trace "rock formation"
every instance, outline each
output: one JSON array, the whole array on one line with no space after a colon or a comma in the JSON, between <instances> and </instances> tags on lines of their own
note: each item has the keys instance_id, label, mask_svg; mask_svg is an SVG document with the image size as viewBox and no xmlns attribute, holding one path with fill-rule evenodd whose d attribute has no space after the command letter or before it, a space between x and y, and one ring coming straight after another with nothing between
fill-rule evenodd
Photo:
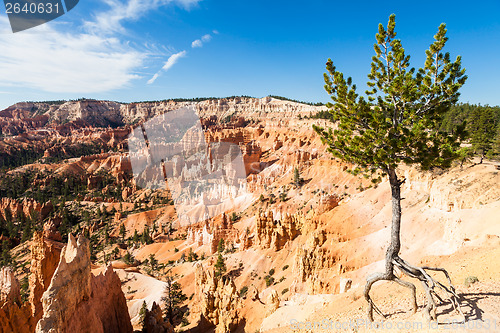
<instances>
[{"instance_id":1,"label":"rock formation","mask_svg":"<svg viewBox=\"0 0 500 333\"><path fill-rule=\"evenodd\" d=\"M238 309L239 305L239 295L233 280L229 277L215 277L213 272L204 270L201 264L197 264L195 277L196 289L196 296L198 300L200 315L201 313L200 324L207 323L215 327L215 333L227 333L231 332L238 326L240 318Z\"/></svg>"},{"instance_id":2,"label":"rock formation","mask_svg":"<svg viewBox=\"0 0 500 333\"><path fill-rule=\"evenodd\" d=\"M33 332L34 325L34 321L30 314L30 306L28 302L20 306L20 289L19 284L10 267L3 267L0 271L0 332L26 333Z\"/></svg>"},{"instance_id":3,"label":"rock formation","mask_svg":"<svg viewBox=\"0 0 500 333\"><path fill-rule=\"evenodd\" d=\"M232 224L231 221L224 212L221 217L217 218L212 221L214 225L211 227L208 220L195 226L190 226L187 230L187 244L192 244L198 246L208 245L211 254L216 253L218 245L221 239L223 239L226 247L233 246L242 249L248 246L248 242Z\"/></svg>"},{"instance_id":4,"label":"rock formation","mask_svg":"<svg viewBox=\"0 0 500 333\"><path fill-rule=\"evenodd\" d=\"M17 135L24 132L42 127L46 124L49 116L37 114L33 114L32 110L35 103L18 103L0 112L0 133L7 136Z\"/></svg>"},{"instance_id":5,"label":"rock formation","mask_svg":"<svg viewBox=\"0 0 500 333\"><path fill-rule=\"evenodd\" d=\"M0 305L9 302L19 302L20 298L20 287L19 283L15 277L10 267L3 267L0 271Z\"/></svg>"},{"instance_id":6,"label":"rock formation","mask_svg":"<svg viewBox=\"0 0 500 333\"><path fill-rule=\"evenodd\" d=\"M44 232L34 232L31 249L31 263L29 279L29 286L30 292L29 301L21 304L19 284L9 267L4 267L0 272L0 332L31 332L63 332L132 332L132 328L125 298L121 289L121 283L118 277L111 267L107 268L106 272L97 276L92 275L90 271L90 253L87 240L80 236L77 242L71 234L66 246L52 239L46 238L44 234L53 235L57 239L61 236L53 230L47 233L53 225L49 225Z\"/></svg>"},{"instance_id":7,"label":"rock formation","mask_svg":"<svg viewBox=\"0 0 500 333\"><path fill-rule=\"evenodd\" d=\"M266 305L268 305L267 316L271 315L273 313L279 308L280 304L280 299L276 290L273 289L269 295L267 299Z\"/></svg>"},{"instance_id":8,"label":"rock formation","mask_svg":"<svg viewBox=\"0 0 500 333\"><path fill-rule=\"evenodd\" d=\"M340 288L340 275L355 269L349 262L345 256L341 256L336 252L331 250L329 246L324 245L328 237L324 230L320 229L310 234L305 244L297 248L294 262L293 271L295 278L291 288L293 292L305 292L313 294L324 293L338 293ZM349 287L348 283L344 281L343 290L347 291ZM333 236L330 234L329 239Z\"/></svg>"},{"instance_id":9,"label":"rock formation","mask_svg":"<svg viewBox=\"0 0 500 333\"><path fill-rule=\"evenodd\" d=\"M256 237L257 243L261 248L266 249L270 248L279 251L287 242L296 238L301 232L301 223L300 218L296 215L285 214L281 220L276 220L275 221L273 212L260 212L257 217L256 226Z\"/></svg>"},{"instance_id":10,"label":"rock formation","mask_svg":"<svg viewBox=\"0 0 500 333\"><path fill-rule=\"evenodd\" d=\"M339 289L339 293L344 293L348 291L351 288L352 284L352 280L348 278L340 278Z\"/></svg>"},{"instance_id":11,"label":"rock formation","mask_svg":"<svg viewBox=\"0 0 500 333\"><path fill-rule=\"evenodd\" d=\"M94 277L90 271L90 253L88 240L81 236L77 240L70 234L68 243L62 250L59 263L48 288L43 294L42 299L43 315L36 327L36 332L133 332L124 296L121 290L121 282L110 266L104 275Z\"/></svg>"},{"instance_id":12,"label":"rock formation","mask_svg":"<svg viewBox=\"0 0 500 333\"><path fill-rule=\"evenodd\" d=\"M262 157L262 152L261 148L256 141L252 141L248 143L240 146L242 148L243 158L247 175L250 174L255 174L261 171L260 163L261 155Z\"/></svg>"},{"instance_id":13,"label":"rock formation","mask_svg":"<svg viewBox=\"0 0 500 333\"><path fill-rule=\"evenodd\" d=\"M63 244L48 238L44 237L44 234L53 235L55 234L56 238L60 238L54 232L47 232L35 232L33 236L31 248L31 262L29 280L30 292L29 301L32 307L32 314L36 323L42 317L42 307L41 298L43 293L49 286L53 275L59 263L61 251L63 247ZM46 228L44 224L44 229L50 230L50 222Z\"/></svg>"},{"instance_id":14,"label":"rock formation","mask_svg":"<svg viewBox=\"0 0 500 333\"><path fill-rule=\"evenodd\" d=\"M34 217L37 213L39 218L43 219L52 211L53 207L50 201L46 203L40 203L34 200L29 198L25 198L22 200L18 200L10 198L4 197L0 199L0 215L5 219L6 211L9 210L12 217L15 217L19 214L23 214L28 217Z\"/></svg>"},{"instance_id":15,"label":"rock formation","mask_svg":"<svg viewBox=\"0 0 500 333\"><path fill-rule=\"evenodd\" d=\"M144 320L143 333L173 333L174 331L172 326L164 317L161 309L159 305L154 301L150 310L146 309Z\"/></svg>"},{"instance_id":16,"label":"rock formation","mask_svg":"<svg viewBox=\"0 0 500 333\"><path fill-rule=\"evenodd\" d=\"M62 240L62 236L58 229L57 229L60 225L62 219L58 218L50 218L49 221L44 224L43 229L43 235L47 240L51 240L61 242Z\"/></svg>"},{"instance_id":17,"label":"rock formation","mask_svg":"<svg viewBox=\"0 0 500 333\"><path fill-rule=\"evenodd\" d=\"M318 207L317 212L318 215L322 214L338 206L341 199L340 197L334 194L335 195L326 195L321 197L319 203Z\"/></svg>"}]
</instances>

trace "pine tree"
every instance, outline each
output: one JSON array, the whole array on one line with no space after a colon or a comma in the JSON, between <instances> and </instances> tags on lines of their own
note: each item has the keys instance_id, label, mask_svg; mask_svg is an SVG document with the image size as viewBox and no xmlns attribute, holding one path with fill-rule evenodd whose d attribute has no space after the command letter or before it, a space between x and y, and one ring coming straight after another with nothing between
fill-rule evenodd
<instances>
[{"instance_id":1,"label":"pine tree","mask_svg":"<svg viewBox=\"0 0 500 333\"><path fill-rule=\"evenodd\" d=\"M220 254L221 253L224 251L225 247L224 239L221 238L218 244L217 250Z\"/></svg>"},{"instance_id":2,"label":"pine tree","mask_svg":"<svg viewBox=\"0 0 500 333\"><path fill-rule=\"evenodd\" d=\"M139 319L141 326L144 326L144 322L147 310L147 304L144 300L143 302L139 312Z\"/></svg>"},{"instance_id":3,"label":"pine tree","mask_svg":"<svg viewBox=\"0 0 500 333\"><path fill-rule=\"evenodd\" d=\"M303 179L301 178L299 169L296 167L295 169L294 167L293 182L296 187L300 187L302 185L303 181Z\"/></svg>"},{"instance_id":4,"label":"pine tree","mask_svg":"<svg viewBox=\"0 0 500 333\"><path fill-rule=\"evenodd\" d=\"M219 277L223 275L226 271L227 270L226 266L225 261L221 253L219 252L218 258L215 265L214 264L215 271L214 273L215 277Z\"/></svg>"},{"instance_id":5,"label":"pine tree","mask_svg":"<svg viewBox=\"0 0 500 333\"><path fill-rule=\"evenodd\" d=\"M150 254L149 257L149 262L151 270L156 270L158 266L158 261L155 256L154 254Z\"/></svg>"},{"instance_id":6,"label":"pine tree","mask_svg":"<svg viewBox=\"0 0 500 333\"><path fill-rule=\"evenodd\" d=\"M489 108L474 108L469 118L468 129L471 135L471 140L472 148L476 154L478 154L481 158L480 163L482 163L484 158L493 146L493 142L496 132L496 122L494 110L488 107Z\"/></svg>"},{"instance_id":7,"label":"pine tree","mask_svg":"<svg viewBox=\"0 0 500 333\"><path fill-rule=\"evenodd\" d=\"M109 226L106 224L104 228L104 236L105 244L108 244L109 242L110 237L109 230Z\"/></svg>"},{"instance_id":8,"label":"pine tree","mask_svg":"<svg viewBox=\"0 0 500 333\"><path fill-rule=\"evenodd\" d=\"M126 233L126 229L124 224L122 223L120 226L119 233L122 239L122 241L124 241Z\"/></svg>"},{"instance_id":9,"label":"pine tree","mask_svg":"<svg viewBox=\"0 0 500 333\"><path fill-rule=\"evenodd\" d=\"M186 259L190 262L197 261L198 259L198 255L194 252L192 248L190 248L188 254L188 258Z\"/></svg>"},{"instance_id":10,"label":"pine tree","mask_svg":"<svg viewBox=\"0 0 500 333\"><path fill-rule=\"evenodd\" d=\"M140 236L139 235L137 229L134 230L133 240L134 244L137 244L139 241Z\"/></svg>"},{"instance_id":11,"label":"pine tree","mask_svg":"<svg viewBox=\"0 0 500 333\"><path fill-rule=\"evenodd\" d=\"M326 91L330 94L333 102L326 104L332 116L331 120L338 126L335 130L314 126L331 153L337 157L354 165L353 174L361 173L379 180L380 174L388 176L392 195L392 217L391 240L385 256L385 272L370 275L367 281L364 296L368 303L368 318L373 321L373 310L382 315L369 295L373 283L383 280L393 281L411 290L413 295L413 311L417 311L415 284L400 279L395 273L396 268L403 273L422 282L426 290L428 304L426 308L427 315L432 321L436 319L434 292L436 286L441 287L425 270L433 270L446 271L440 268L415 267L401 258L399 254L401 247L400 231L401 221L401 186L404 181L396 170L401 163L419 165L423 170L435 167L445 168L450 166L452 161L460 156L458 152L462 131L450 134L445 133L439 130L443 116L458 99L459 90L466 80L465 69L461 69L461 56L457 57L455 61L451 61L449 53L442 54L442 51L447 41L445 24L440 25L434 41L426 52L426 60L423 68L416 70L410 67L410 56L406 54L400 40L395 38L395 14L390 16L387 29L380 23L374 47L376 55L372 57L371 71L368 75L370 91L366 91L366 98L358 94L351 78L345 79L343 74L336 70L330 58L326 64L328 74L324 74ZM458 298L452 287L447 289L454 305L458 305Z\"/></svg>"},{"instance_id":12,"label":"pine tree","mask_svg":"<svg viewBox=\"0 0 500 333\"><path fill-rule=\"evenodd\" d=\"M132 264L134 263L134 259L130 253L130 252L127 251L127 252L123 258L123 261L127 264Z\"/></svg>"},{"instance_id":13,"label":"pine tree","mask_svg":"<svg viewBox=\"0 0 500 333\"><path fill-rule=\"evenodd\" d=\"M146 225L141 236L141 242L145 244L151 244L153 242L150 233L148 225L147 227Z\"/></svg>"},{"instance_id":14,"label":"pine tree","mask_svg":"<svg viewBox=\"0 0 500 333\"><path fill-rule=\"evenodd\" d=\"M182 288L180 284L173 280L172 276L167 275L166 279L166 283L163 294L162 301L164 302L165 308L166 318L174 327L176 323L181 321L184 314L181 310L181 306L183 302L187 299L186 295L182 292Z\"/></svg>"},{"instance_id":15,"label":"pine tree","mask_svg":"<svg viewBox=\"0 0 500 333\"><path fill-rule=\"evenodd\" d=\"M12 255L11 257L10 251L10 247L8 242L5 238L0 245L0 267L7 266L11 266L13 262Z\"/></svg>"},{"instance_id":16,"label":"pine tree","mask_svg":"<svg viewBox=\"0 0 500 333\"><path fill-rule=\"evenodd\" d=\"M499 124L498 129L495 137L493 140L492 145L492 149L489 151L488 156L490 158L496 159L500 159L500 126Z\"/></svg>"}]
</instances>

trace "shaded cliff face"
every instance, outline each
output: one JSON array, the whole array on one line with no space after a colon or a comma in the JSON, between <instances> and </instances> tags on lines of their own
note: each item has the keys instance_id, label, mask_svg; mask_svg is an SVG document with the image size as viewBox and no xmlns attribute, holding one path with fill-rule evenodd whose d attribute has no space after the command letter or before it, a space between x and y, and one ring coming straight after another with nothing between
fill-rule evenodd
<instances>
[{"instance_id":1,"label":"shaded cliff face","mask_svg":"<svg viewBox=\"0 0 500 333\"><path fill-rule=\"evenodd\" d=\"M103 275L93 276L90 271L90 256L89 241L81 236L76 239L70 234L68 243L61 252L59 264L55 271L48 288L42 295L43 316L37 323L36 332L133 332L124 296L121 290L121 282L110 266Z\"/></svg>"},{"instance_id":2,"label":"shaded cliff face","mask_svg":"<svg viewBox=\"0 0 500 333\"><path fill-rule=\"evenodd\" d=\"M31 272L29 280L30 296L28 302L21 303L19 282L9 267L5 267L0 270L0 331L9 332L133 332L124 295L121 289L121 281L110 266L104 273L94 276L90 271L90 253L87 240L80 236L77 241L71 234L67 246L53 240L45 238L41 232L36 232L32 244Z\"/></svg>"},{"instance_id":3,"label":"shaded cliff face","mask_svg":"<svg viewBox=\"0 0 500 333\"><path fill-rule=\"evenodd\" d=\"M47 290L51 282L54 273L59 264L61 251L63 247L63 244L57 241L61 239L56 234L52 234L49 236L55 236L56 240L52 238L46 237L40 232L35 232L32 240L31 249L31 261L29 281L30 291L29 301L31 305L32 314L36 323L40 319L43 313L42 306L42 302L41 298L45 290Z\"/></svg>"},{"instance_id":4,"label":"shaded cliff face","mask_svg":"<svg viewBox=\"0 0 500 333\"><path fill-rule=\"evenodd\" d=\"M34 321L30 315L30 305L27 303L20 305L20 286L10 267L3 267L0 271L0 332L14 332L25 333L34 331Z\"/></svg>"},{"instance_id":5,"label":"shaded cliff face","mask_svg":"<svg viewBox=\"0 0 500 333\"><path fill-rule=\"evenodd\" d=\"M240 320L238 310L240 305L238 293L234 281L228 277L223 278L215 276L213 271L205 270L201 264L196 266L196 276L195 280L196 286L196 295L198 303L198 310L201 316L199 320L201 324L197 328L209 330L210 326L215 327L215 333L226 333L233 332L236 328ZM205 322L206 327L203 326Z\"/></svg>"}]
</instances>

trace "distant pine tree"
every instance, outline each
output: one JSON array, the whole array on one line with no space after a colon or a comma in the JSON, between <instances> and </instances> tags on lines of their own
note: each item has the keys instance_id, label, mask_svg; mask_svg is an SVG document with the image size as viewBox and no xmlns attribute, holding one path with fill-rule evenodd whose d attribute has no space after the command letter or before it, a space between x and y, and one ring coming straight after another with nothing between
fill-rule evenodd
<instances>
[{"instance_id":1,"label":"distant pine tree","mask_svg":"<svg viewBox=\"0 0 500 333\"><path fill-rule=\"evenodd\" d=\"M468 129L470 133L472 147L475 153L481 157L480 163L482 163L484 158L492 148L496 132L496 117L493 109L489 107L485 108L476 108L472 110L472 113L469 119Z\"/></svg>"},{"instance_id":2,"label":"distant pine tree","mask_svg":"<svg viewBox=\"0 0 500 333\"><path fill-rule=\"evenodd\" d=\"M224 275L227 269L226 266L225 261L221 253L219 252L218 258L214 266L215 269L214 274L217 277Z\"/></svg>"},{"instance_id":3,"label":"distant pine tree","mask_svg":"<svg viewBox=\"0 0 500 333\"><path fill-rule=\"evenodd\" d=\"M181 310L181 306L184 301L187 300L187 296L182 292L182 286L177 282L173 280L173 276L167 275L166 280L166 284L163 293L162 301L164 302L166 318L174 327L176 323L181 321L184 314Z\"/></svg>"}]
</instances>

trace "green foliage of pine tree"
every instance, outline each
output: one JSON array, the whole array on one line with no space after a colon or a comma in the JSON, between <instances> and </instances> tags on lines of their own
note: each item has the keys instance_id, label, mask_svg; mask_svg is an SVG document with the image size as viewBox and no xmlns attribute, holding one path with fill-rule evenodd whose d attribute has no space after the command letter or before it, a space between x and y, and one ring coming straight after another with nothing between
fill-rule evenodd
<instances>
[{"instance_id":1,"label":"green foliage of pine tree","mask_svg":"<svg viewBox=\"0 0 500 333\"><path fill-rule=\"evenodd\" d=\"M164 302L166 317L167 320L174 326L181 321L184 315L181 309L181 306L184 301L187 300L187 296L182 292L182 286L178 282L174 281L172 275L167 275L166 280L166 285L164 289L162 300Z\"/></svg>"},{"instance_id":2,"label":"green foliage of pine tree","mask_svg":"<svg viewBox=\"0 0 500 333\"><path fill-rule=\"evenodd\" d=\"M141 326L144 326L144 322L147 310L147 304L144 300L143 302L139 312L139 318Z\"/></svg>"},{"instance_id":3,"label":"green foliage of pine tree","mask_svg":"<svg viewBox=\"0 0 500 333\"><path fill-rule=\"evenodd\" d=\"M125 239L126 233L126 229L124 224L122 223L120 226L119 233L122 240L123 242Z\"/></svg>"},{"instance_id":4,"label":"green foliage of pine tree","mask_svg":"<svg viewBox=\"0 0 500 333\"><path fill-rule=\"evenodd\" d=\"M7 266L11 266L13 263L13 259L10 253L10 245L9 243L5 238L0 245L0 267Z\"/></svg>"},{"instance_id":5,"label":"green foliage of pine tree","mask_svg":"<svg viewBox=\"0 0 500 333\"><path fill-rule=\"evenodd\" d=\"M197 261L198 259L198 254L195 253L192 248L190 248L188 254L188 258L186 259L190 262Z\"/></svg>"},{"instance_id":6,"label":"green foliage of pine tree","mask_svg":"<svg viewBox=\"0 0 500 333\"><path fill-rule=\"evenodd\" d=\"M223 252L225 248L225 244L224 239L221 238L218 244L217 250L220 254L221 253Z\"/></svg>"},{"instance_id":7,"label":"green foliage of pine tree","mask_svg":"<svg viewBox=\"0 0 500 333\"><path fill-rule=\"evenodd\" d=\"M499 125L494 139L493 140L492 145L492 149L489 151L488 156L489 158L500 159L500 125Z\"/></svg>"},{"instance_id":8,"label":"green foliage of pine tree","mask_svg":"<svg viewBox=\"0 0 500 333\"><path fill-rule=\"evenodd\" d=\"M158 261L155 256L155 254L151 254L150 253L148 262L149 260L150 269L152 270L156 270L158 267L159 262Z\"/></svg>"},{"instance_id":9,"label":"green foliage of pine tree","mask_svg":"<svg viewBox=\"0 0 500 333\"><path fill-rule=\"evenodd\" d=\"M221 253L219 252L217 261L216 262L214 266L215 269L214 274L217 277L223 276L227 269L226 266L225 261Z\"/></svg>"},{"instance_id":10,"label":"green foliage of pine tree","mask_svg":"<svg viewBox=\"0 0 500 333\"><path fill-rule=\"evenodd\" d=\"M367 176L388 176L392 195L392 219L391 242L386 254L385 272L372 275L368 278L365 290L365 297L369 304L368 313L369 319L373 321L373 310L382 315L369 295L371 287L375 282L382 280L394 281L412 290L414 302L414 310L416 310L415 285L398 278L395 273L396 268L407 275L422 281L430 291L428 301L430 306L426 308L429 318L436 319L431 291L437 284L423 269L409 264L399 256L401 245L400 233L401 217L401 186L404 181L397 173L398 166L403 163L419 165L423 170L435 167L446 168L459 156L460 140L464 135L463 127L452 133L447 133L440 129L444 114L458 101L459 90L468 78L461 66L461 56L452 61L449 53L442 53L447 41L445 24L440 25L434 41L426 52L426 59L423 67L418 70L410 66L410 56L406 54L401 41L396 38L395 23L395 14L389 17L387 29L380 23L374 46L375 54L372 58L371 69L367 83L370 88L364 95L358 94L356 86L350 77L346 79L342 73L336 69L331 59L326 62L325 87L333 102L327 104L335 128L313 127L335 157L354 164L353 174L362 173Z\"/></svg>"},{"instance_id":11,"label":"green foliage of pine tree","mask_svg":"<svg viewBox=\"0 0 500 333\"><path fill-rule=\"evenodd\" d=\"M294 184L297 188L301 186L304 180L301 177L299 169L296 167L293 172L293 182Z\"/></svg>"},{"instance_id":12,"label":"green foliage of pine tree","mask_svg":"<svg viewBox=\"0 0 500 333\"><path fill-rule=\"evenodd\" d=\"M465 128L466 142L470 143L470 147L468 146L461 149L462 156L465 154L467 160L471 159L475 156L479 156L482 162L482 158L496 159L500 158L500 152L497 148L497 142L500 141L500 106L478 105L465 103L461 103L451 107L446 113L443 118L441 129L449 133L453 133L460 129ZM458 160L465 161L462 157Z\"/></svg>"},{"instance_id":13,"label":"green foliage of pine tree","mask_svg":"<svg viewBox=\"0 0 500 333\"><path fill-rule=\"evenodd\" d=\"M468 129L470 133L471 143L473 151L481 157L480 163L482 163L484 157L490 152L493 147L493 142L495 137L497 125L495 114L493 108L488 107L486 108L478 108L474 109L470 117L470 121L468 125Z\"/></svg>"}]
</instances>

